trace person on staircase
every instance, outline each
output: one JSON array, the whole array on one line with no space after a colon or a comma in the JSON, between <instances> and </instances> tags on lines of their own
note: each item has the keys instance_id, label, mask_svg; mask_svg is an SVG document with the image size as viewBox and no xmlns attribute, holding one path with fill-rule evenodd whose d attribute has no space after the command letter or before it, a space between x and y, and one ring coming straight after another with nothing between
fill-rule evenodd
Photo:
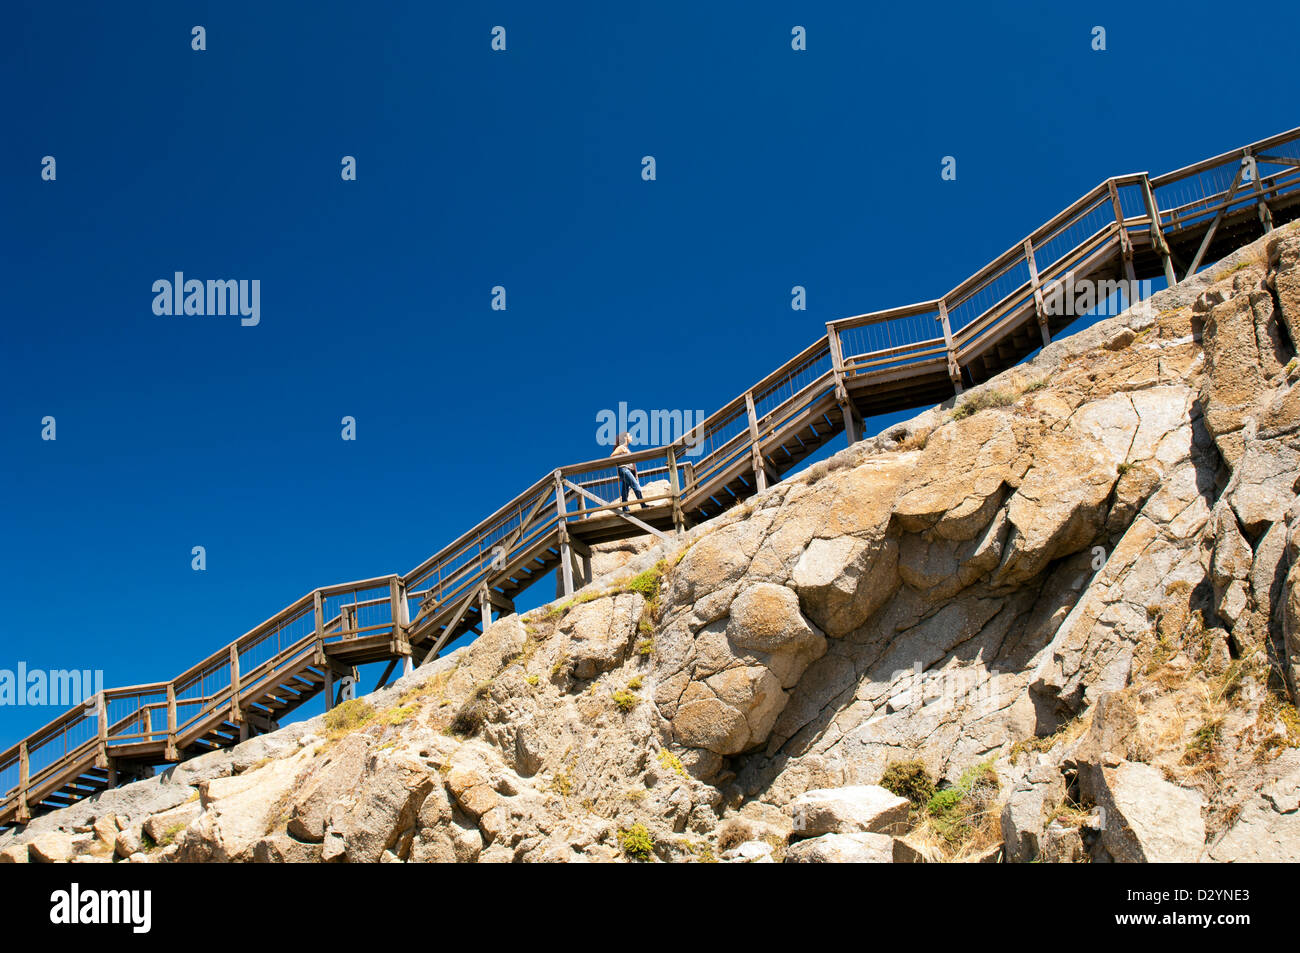
<instances>
[{"instance_id":1,"label":"person on staircase","mask_svg":"<svg viewBox=\"0 0 1300 953\"><path fill-rule=\"evenodd\" d=\"M642 489L638 480L635 462L630 461L617 467L620 481L620 501L627 504L629 497L629 489L634 492L638 500L642 500L641 508L648 508L648 504L643 501ZM611 458L631 453L628 432L621 432L618 437L616 446L611 454ZM627 506L621 508L620 512L626 514Z\"/></svg>"}]
</instances>

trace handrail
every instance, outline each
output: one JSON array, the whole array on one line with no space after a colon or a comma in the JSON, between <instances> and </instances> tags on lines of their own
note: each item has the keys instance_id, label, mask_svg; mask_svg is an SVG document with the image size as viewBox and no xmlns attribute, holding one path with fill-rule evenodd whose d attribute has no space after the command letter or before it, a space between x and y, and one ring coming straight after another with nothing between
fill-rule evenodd
<instances>
[{"instance_id":1,"label":"handrail","mask_svg":"<svg viewBox=\"0 0 1300 953\"><path fill-rule=\"evenodd\" d=\"M242 695L293 670L313 651L319 659L327 643L388 631L396 638L437 629L435 615L453 608L491 582L495 549L529 554L553 533L562 542L574 520L617 509L616 503L597 508L565 486L566 481L598 496L620 464L654 462L646 471L670 480L671 491L647 498L680 509L683 500L724 482L748 453L760 487L765 479L764 444L833 396L844 406L844 381L945 361L951 375L1027 308L1042 309L1042 297L1079 268L1095 267L1113 253L1131 263L1134 236L1161 253L1171 276L1167 238L1212 219L1201 252L1228 211L1257 205L1265 222L1268 201L1300 190L1300 127L1157 176L1133 172L1103 181L939 298L828 321L825 334L669 444L550 470L530 487L405 574L389 574L313 589L171 680L101 691L95 698L63 713L0 754L0 813L70 762L111 751L115 742L166 739L170 745L189 730L239 706ZM843 333L932 317L943 328L900 342L858 353L843 352ZM30 755L60 746L59 756L29 771ZM412 598L429 607L428 613L406 622ZM1253 156L1256 180L1243 183L1242 170ZM22 781L10 787L2 778L19 767ZM980 311L954 323L952 317L970 306ZM689 463L690 482L686 487L679 471ZM699 446L701 455L688 461L686 450ZM1283 168L1267 172L1258 166L1272 163ZM1125 198L1142 212L1124 211Z\"/></svg>"}]
</instances>

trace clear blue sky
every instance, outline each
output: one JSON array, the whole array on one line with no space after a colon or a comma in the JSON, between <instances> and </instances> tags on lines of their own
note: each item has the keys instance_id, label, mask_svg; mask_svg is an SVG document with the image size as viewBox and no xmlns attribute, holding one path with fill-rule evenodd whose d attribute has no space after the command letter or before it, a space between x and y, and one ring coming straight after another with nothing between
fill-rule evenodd
<instances>
[{"instance_id":1,"label":"clear blue sky","mask_svg":"<svg viewBox=\"0 0 1300 953\"><path fill-rule=\"evenodd\" d=\"M8 0L0 14L0 269L5 342L0 379L1 668L101 668L110 687L170 678L317 585L407 570L553 467L606 454L595 442L597 411L618 406L712 410L822 334L825 320L937 296L1111 173L1167 170L1293 126L1294 58L1279 38L1295 37L1300 16L1290 3L1235 17L1210 3L819 4L539 3L37 3ZM152 283L178 270L190 277L261 279L261 325L244 329L235 318L154 316ZM54 716L54 710L0 709L0 748ZM808 312L789 309L794 284L808 288ZM490 51L490 29L506 26L508 52ZM508 311L489 310L492 286L507 287ZM357 157L358 181L340 180L341 156ZM958 159L958 181L940 181L942 156ZM658 181L641 181L641 156L656 156ZM190 570L192 546L206 546L207 572ZM807 27L807 51L790 50L793 25ZM340 440L342 416L357 418L358 440ZM57 442L39 439L44 415L57 418ZM193 25L207 28L207 51L190 50ZM42 156L57 158L57 181L41 181ZM1107 28L1107 51L1090 49L1092 26Z\"/></svg>"}]
</instances>

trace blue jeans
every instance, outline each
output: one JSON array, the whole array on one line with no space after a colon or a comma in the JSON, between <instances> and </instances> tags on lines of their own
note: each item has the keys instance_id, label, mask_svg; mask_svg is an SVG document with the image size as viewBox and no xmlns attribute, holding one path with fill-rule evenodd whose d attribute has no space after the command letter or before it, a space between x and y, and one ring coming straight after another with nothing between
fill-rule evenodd
<instances>
[{"instance_id":1,"label":"blue jeans","mask_svg":"<svg viewBox=\"0 0 1300 953\"><path fill-rule=\"evenodd\" d=\"M643 500L642 489L634 472L627 466L618 466L621 493L620 501L626 503L629 497L629 488L634 492L638 500ZM625 506L621 512L626 512ZM642 503L643 507L647 504Z\"/></svg>"}]
</instances>

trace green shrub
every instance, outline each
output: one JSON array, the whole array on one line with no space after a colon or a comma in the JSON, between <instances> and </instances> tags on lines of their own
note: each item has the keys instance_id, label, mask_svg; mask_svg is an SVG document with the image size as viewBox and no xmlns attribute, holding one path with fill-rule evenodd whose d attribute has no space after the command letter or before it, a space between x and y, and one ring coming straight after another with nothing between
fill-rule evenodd
<instances>
[{"instance_id":1,"label":"green shrub","mask_svg":"<svg viewBox=\"0 0 1300 953\"><path fill-rule=\"evenodd\" d=\"M647 861L652 857L654 848L654 840L647 828L642 824L638 822L629 829L620 833L620 842L624 853L631 858L641 861Z\"/></svg>"},{"instance_id":2,"label":"green shrub","mask_svg":"<svg viewBox=\"0 0 1300 953\"><path fill-rule=\"evenodd\" d=\"M918 759L888 763L880 782L881 786L898 796L906 798L916 806L926 805L934 795L935 789L934 782L922 761Z\"/></svg>"},{"instance_id":3,"label":"green shrub","mask_svg":"<svg viewBox=\"0 0 1300 953\"><path fill-rule=\"evenodd\" d=\"M948 814L959 805L964 796L961 791L954 787L937 791L929 800L927 808L931 816L940 817Z\"/></svg>"},{"instance_id":4,"label":"green shrub","mask_svg":"<svg viewBox=\"0 0 1300 953\"><path fill-rule=\"evenodd\" d=\"M630 712L640 701L639 697L633 692L622 689L613 692L612 697L617 707L624 713Z\"/></svg>"},{"instance_id":5,"label":"green shrub","mask_svg":"<svg viewBox=\"0 0 1300 953\"><path fill-rule=\"evenodd\" d=\"M661 749L657 755L657 759L661 765L667 770L672 771L682 777L686 777L687 773L679 757L674 753L666 749Z\"/></svg>"},{"instance_id":6,"label":"green shrub","mask_svg":"<svg viewBox=\"0 0 1300 953\"><path fill-rule=\"evenodd\" d=\"M984 409L1008 406L1016 402L1017 396L1008 392L994 389L978 393L969 397L953 410L951 414L951 419L960 420L970 416Z\"/></svg>"},{"instance_id":7,"label":"green shrub","mask_svg":"<svg viewBox=\"0 0 1300 953\"><path fill-rule=\"evenodd\" d=\"M412 705L405 706L395 706L385 710L382 714L382 722L387 725L392 726L397 726L402 724L409 720L416 712L416 706Z\"/></svg>"},{"instance_id":8,"label":"green shrub","mask_svg":"<svg viewBox=\"0 0 1300 953\"><path fill-rule=\"evenodd\" d=\"M376 711L370 703L361 699L350 699L331 709L324 717L324 725L328 732L335 735L346 733L361 728L375 717Z\"/></svg>"},{"instance_id":9,"label":"green shrub","mask_svg":"<svg viewBox=\"0 0 1300 953\"><path fill-rule=\"evenodd\" d=\"M937 834L953 848L968 843L978 836L981 829L994 827L997 823L992 807L1000 785L991 760L969 767L952 787L936 791L927 804L929 822Z\"/></svg>"},{"instance_id":10,"label":"green shrub","mask_svg":"<svg viewBox=\"0 0 1300 953\"><path fill-rule=\"evenodd\" d=\"M625 587L626 591L640 593L649 601L654 601L658 594L662 579L662 575L666 566L665 561L661 560L652 567L634 576Z\"/></svg>"}]
</instances>

